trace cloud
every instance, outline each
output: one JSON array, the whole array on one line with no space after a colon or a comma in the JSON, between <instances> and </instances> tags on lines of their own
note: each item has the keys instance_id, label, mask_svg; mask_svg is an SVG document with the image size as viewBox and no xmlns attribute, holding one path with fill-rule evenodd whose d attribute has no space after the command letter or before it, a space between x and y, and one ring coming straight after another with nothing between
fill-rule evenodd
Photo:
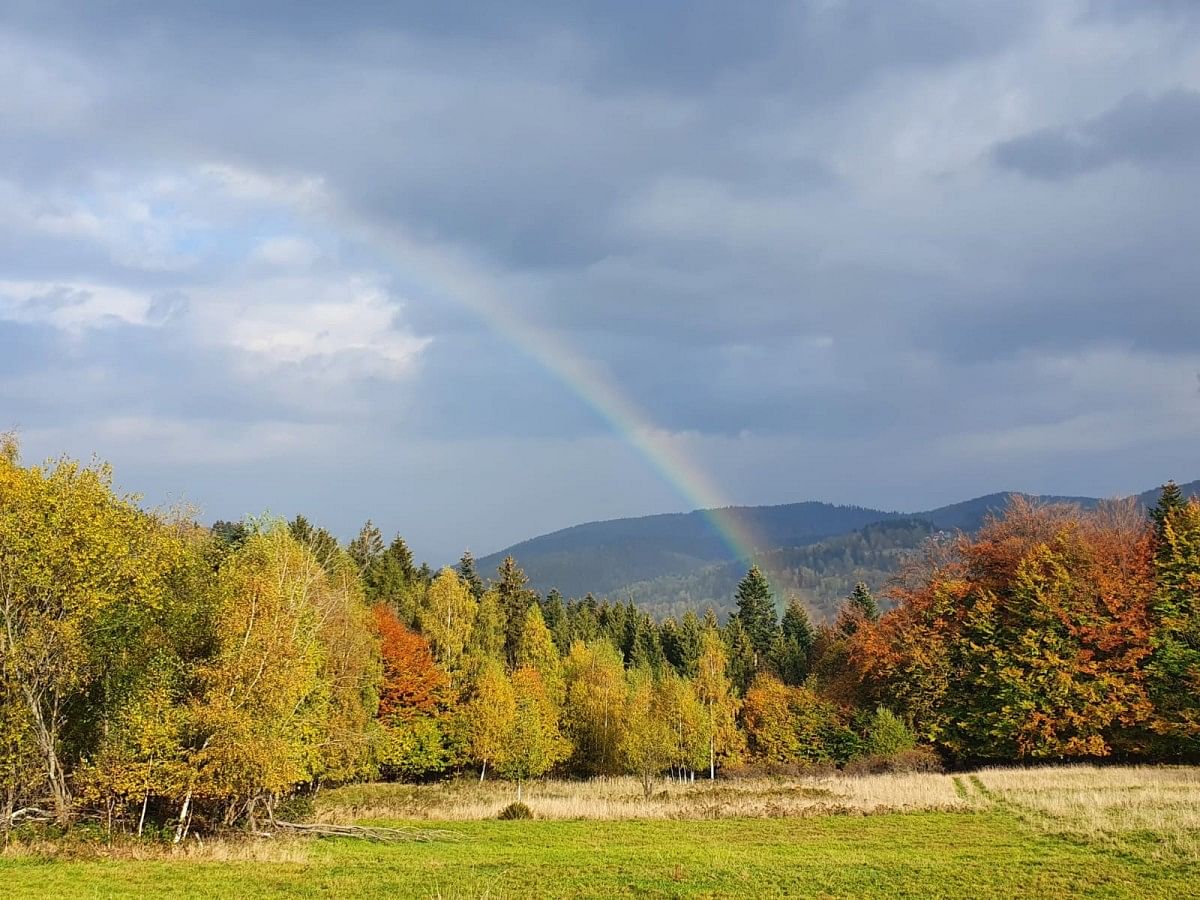
<instances>
[{"instance_id":1,"label":"cloud","mask_svg":"<svg viewBox=\"0 0 1200 900\"><path fill-rule=\"evenodd\" d=\"M294 500L309 516L348 532L369 515L391 521L436 562L584 518L680 507L688 502L624 445L574 370L596 372L710 473L732 502L771 502L809 497L912 508L1010 486L1075 493L1138 489L1185 468L1198 438L1194 382L1200 265L1191 244L1200 202L1200 48L1194 4L1066 1L1004 3L940 0L728 3L291 4L92 5L53 0L6 6L0 27L0 401L39 448L110 455L131 485L167 495L185 486L215 514L237 515Z\"/></svg>"},{"instance_id":2,"label":"cloud","mask_svg":"<svg viewBox=\"0 0 1200 900\"><path fill-rule=\"evenodd\" d=\"M0 318L19 323L44 323L76 334L85 329L100 328L119 323L146 325L152 320L156 305L152 297L108 285L70 283L0 281Z\"/></svg>"},{"instance_id":3,"label":"cloud","mask_svg":"<svg viewBox=\"0 0 1200 900\"><path fill-rule=\"evenodd\" d=\"M1032 177L1053 180L1067 178L1107 166L1123 163L1154 165L1175 163L1193 165L1200 154L1200 91L1179 88L1153 97L1142 93L1128 95L1107 112L1069 128L1057 127L1043 129L997 144L992 153L996 164Z\"/></svg>"}]
</instances>

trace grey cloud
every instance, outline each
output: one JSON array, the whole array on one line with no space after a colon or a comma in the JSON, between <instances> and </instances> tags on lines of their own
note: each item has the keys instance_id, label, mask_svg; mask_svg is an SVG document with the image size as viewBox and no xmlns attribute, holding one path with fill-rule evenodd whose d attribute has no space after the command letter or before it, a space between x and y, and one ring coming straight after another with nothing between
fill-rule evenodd
<instances>
[{"instance_id":1,"label":"grey cloud","mask_svg":"<svg viewBox=\"0 0 1200 900\"><path fill-rule=\"evenodd\" d=\"M25 3L6 4L0 30L0 264L8 280L118 287L150 298L143 325L111 324L72 334L40 322L0 322L0 409L46 449L111 455L129 484L165 496L185 485L215 514L297 509L346 533L372 514L438 562L584 518L668 509L685 502L612 434L612 425L539 359L539 333L598 369L655 426L674 432L736 502L821 498L914 508L1002 487L1098 493L1144 487L1189 456L1199 434L1177 410L1176 383L1195 369L1195 158L1200 115L1186 9L1068 2L558 3ZM405 367L406 339L433 339ZM1016 117L1047 127L1012 139ZM380 297L354 306L358 282ZM1123 56L1089 51L1119 40Z\"/></svg>"},{"instance_id":2,"label":"grey cloud","mask_svg":"<svg viewBox=\"0 0 1200 900\"><path fill-rule=\"evenodd\" d=\"M1061 179L1122 162L1145 165L1172 163L1194 163L1200 150L1200 92L1180 88L1155 96L1139 93L1129 95L1108 111L1077 126L1047 128L1000 143L993 149L993 158L998 165L1032 177L1053 180Z\"/></svg>"}]
</instances>

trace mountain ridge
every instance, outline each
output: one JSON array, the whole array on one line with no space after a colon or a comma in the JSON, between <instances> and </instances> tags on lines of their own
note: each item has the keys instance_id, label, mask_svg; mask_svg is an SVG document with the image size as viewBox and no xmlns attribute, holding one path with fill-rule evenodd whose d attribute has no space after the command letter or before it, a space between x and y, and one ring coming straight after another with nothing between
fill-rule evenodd
<instances>
[{"instance_id":1,"label":"mountain ridge","mask_svg":"<svg viewBox=\"0 0 1200 900\"><path fill-rule=\"evenodd\" d=\"M524 568L532 587L543 593L555 588L568 597L586 594L633 599L641 605L675 611L685 606L722 605L729 595L727 574L719 570L742 571L751 558L769 571L771 560L782 560L780 570L793 573L789 578L777 578L782 589L813 595L805 598L816 613L826 612L829 591L840 590L848 578L860 576L871 584L892 568L872 568L914 548L918 535L914 528L902 529L901 546L889 547L887 555L874 544L880 532L868 532L869 527L901 522L922 522L932 531L975 531L989 513L1001 510L1014 495L1044 502L1068 502L1091 508L1103 501L1092 497L996 492L919 512L904 512L812 501L760 506L730 506L717 509L738 520L738 527L761 538L763 546L755 547L750 557L734 552L710 518L712 511L706 509L586 522L527 539L477 560L478 570L486 577L509 554ZM842 573L818 575L808 562L822 568L812 553L800 552L823 543L859 554L873 563L865 568L847 562ZM1144 506L1153 505L1160 489L1154 488L1131 496ZM1200 479L1179 486L1187 496L1200 496ZM814 594L805 584L818 578L825 587Z\"/></svg>"}]
</instances>

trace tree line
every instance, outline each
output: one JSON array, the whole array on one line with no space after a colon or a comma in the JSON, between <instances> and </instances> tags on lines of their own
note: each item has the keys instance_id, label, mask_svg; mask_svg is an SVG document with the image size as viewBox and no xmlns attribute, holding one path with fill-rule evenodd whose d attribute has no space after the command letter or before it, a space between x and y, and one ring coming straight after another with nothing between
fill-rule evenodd
<instances>
[{"instance_id":1,"label":"tree line","mask_svg":"<svg viewBox=\"0 0 1200 900\"><path fill-rule=\"evenodd\" d=\"M143 509L137 498L116 493L108 466L64 460L24 467L14 438L2 440L0 457L0 823L47 817L66 824L84 815L128 830L165 829L179 840L191 829L271 822L285 805L326 785L373 778L424 780L466 774L524 782L551 772L575 776L634 774L649 795L657 779L844 765L861 771L990 760L1120 757L1151 760L1193 758L1200 744L1200 505L1169 484L1149 517L1132 505L1112 504L1093 511L1016 501L977 534L931 539L888 591L894 607L884 615L867 587L858 584L831 620L814 624L798 599L780 611L768 580L753 566L737 586L734 611L723 624L712 611L657 621L632 603L537 594L511 557L485 582L468 552L454 568L418 566L402 537L388 542L370 521L347 545L303 517L198 525L194 516Z\"/></svg>"}]
</instances>

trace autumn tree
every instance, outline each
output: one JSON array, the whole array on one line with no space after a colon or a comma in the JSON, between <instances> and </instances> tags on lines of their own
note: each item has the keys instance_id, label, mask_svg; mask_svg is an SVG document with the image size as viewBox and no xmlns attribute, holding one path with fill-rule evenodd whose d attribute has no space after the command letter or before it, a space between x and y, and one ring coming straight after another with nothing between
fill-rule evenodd
<instances>
[{"instance_id":1,"label":"autumn tree","mask_svg":"<svg viewBox=\"0 0 1200 900\"><path fill-rule=\"evenodd\" d=\"M289 534L300 544L307 547L320 562L331 572L336 569L342 550L337 540L332 533L321 527L315 527L302 515L298 515L288 523Z\"/></svg>"},{"instance_id":2,"label":"autumn tree","mask_svg":"<svg viewBox=\"0 0 1200 900\"><path fill-rule=\"evenodd\" d=\"M668 725L671 736L669 762L682 779L689 775L694 779L695 772L709 764L710 738L710 727L708 711L698 694L695 681L678 675L674 670L667 670L658 678L657 687L660 713Z\"/></svg>"},{"instance_id":3,"label":"autumn tree","mask_svg":"<svg viewBox=\"0 0 1200 900\"><path fill-rule=\"evenodd\" d=\"M645 669L633 669L628 672L623 723L618 744L618 754L626 771L639 777L642 782L645 797L649 799L652 793L654 779L672 763L674 738L669 717L664 706L664 697L651 672Z\"/></svg>"},{"instance_id":4,"label":"autumn tree","mask_svg":"<svg viewBox=\"0 0 1200 900\"><path fill-rule=\"evenodd\" d=\"M379 716L385 720L416 714L434 714L449 698L449 683L446 675L437 665L428 641L424 636L404 626L389 607L382 604L373 607L374 627L379 635L382 660L382 680L379 690Z\"/></svg>"},{"instance_id":5,"label":"autumn tree","mask_svg":"<svg viewBox=\"0 0 1200 900\"><path fill-rule=\"evenodd\" d=\"M164 574L176 563L180 550L178 541L153 517L140 511L133 499L114 493L110 468L103 465L84 466L66 459L41 467L21 468L12 450L0 456L0 666L9 703L8 724L27 727L59 822L70 818L69 759L63 757L68 710L88 697L92 703L105 703L90 693L100 676L111 669L136 642L164 600ZM20 740L9 742L20 756L23 752Z\"/></svg>"},{"instance_id":6,"label":"autumn tree","mask_svg":"<svg viewBox=\"0 0 1200 900\"><path fill-rule=\"evenodd\" d=\"M504 758L510 747L509 736L515 729L516 701L513 687L500 663L493 659L485 658L474 684L470 699L462 709L464 726L472 758L480 764L480 781L484 781L489 763L494 765Z\"/></svg>"},{"instance_id":7,"label":"autumn tree","mask_svg":"<svg viewBox=\"0 0 1200 900\"><path fill-rule=\"evenodd\" d=\"M566 691L564 723L575 752L574 767L580 771L598 775L615 774L619 769L618 742L621 731L626 688L621 654L606 640L586 643L575 641L563 662Z\"/></svg>"},{"instance_id":8,"label":"autumn tree","mask_svg":"<svg viewBox=\"0 0 1200 900\"><path fill-rule=\"evenodd\" d=\"M538 604L530 605L522 630L517 655L517 668L529 668L537 671L540 675L547 694L557 707L563 704L565 693L565 683L563 677L561 660L551 632L543 620L541 611Z\"/></svg>"},{"instance_id":9,"label":"autumn tree","mask_svg":"<svg viewBox=\"0 0 1200 900\"><path fill-rule=\"evenodd\" d=\"M1137 729L1149 719L1151 709L1145 682L1150 600L1153 588L1149 535L1139 512L1130 504L1110 504L1092 513L1070 506L1041 506L1016 498L1002 517L990 520L976 537L961 536L949 547L928 557L934 564L896 592L901 605L861 640L851 640L851 656L876 675L885 674L892 697L901 702L921 733L960 758L1054 758L1109 755L1115 745L1135 748Z\"/></svg>"},{"instance_id":10,"label":"autumn tree","mask_svg":"<svg viewBox=\"0 0 1200 900\"><path fill-rule=\"evenodd\" d=\"M710 780L714 779L718 761L736 762L740 759L743 746L742 734L737 730L736 717L739 706L728 672L728 664L725 646L714 620L710 620L702 633L695 685L696 694L706 711L706 734L708 738L708 764Z\"/></svg>"},{"instance_id":11,"label":"autumn tree","mask_svg":"<svg viewBox=\"0 0 1200 900\"><path fill-rule=\"evenodd\" d=\"M514 699L514 715L511 726L504 738L501 752L496 761L496 773L517 782L517 800L521 799L523 781L543 775L559 762L567 758L571 752L571 744L560 732L558 711L547 691L541 676L536 669L521 667L512 674L512 688Z\"/></svg>"},{"instance_id":12,"label":"autumn tree","mask_svg":"<svg viewBox=\"0 0 1200 900\"><path fill-rule=\"evenodd\" d=\"M421 630L429 640L437 661L452 678L462 671L464 653L469 642L477 613L477 603L467 585L455 571L447 567L436 576L425 593L425 600L418 613L418 620Z\"/></svg>"},{"instance_id":13,"label":"autumn tree","mask_svg":"<svg viewBox=\"0 0 1200 900\"><path fill-rule=\"evenodd\" d=\"M358 568L360 573L364 575L372 564L384 551L384 541L379 528L368 519L348 546L348 553Z\"/></svg>"},{"instance_id":14,"label":"autumn tree","mask_svg":"<svg viewBox=\"0 0 1200 900\"><path fill-rule=\"evenodd\" d=\"M226 824L270 809L276 799L298 785L321 779L326 773L327 758L322 744L337 702L368 704L372 686L361 683L344 692L335 691L329 663L332 647L329 623L340 619L359 620L353 608L362 601L358 582L333 580L309 550L296 542L285 528L271 525L255 532L218 572L213 620L213 653L197 668L199 695L189 709L196 750L190 756L195 775L188 785L179 817L185 823L193 795L223 807ZM342 711L351 720L375 715L372 709Z\"/></svg>"},{"instance_id":15,"label":"autumn tree","mask_svg":"<svg viewBox=\"0 0 1200 900\"><path fill-rule=\"evenodd\" d=\"M469 654L475 660L491 659L503 662L505 646L505 619L499 593L492 587L482 595L479 601L468 647Z\"/></svg>"}]
</instances>

